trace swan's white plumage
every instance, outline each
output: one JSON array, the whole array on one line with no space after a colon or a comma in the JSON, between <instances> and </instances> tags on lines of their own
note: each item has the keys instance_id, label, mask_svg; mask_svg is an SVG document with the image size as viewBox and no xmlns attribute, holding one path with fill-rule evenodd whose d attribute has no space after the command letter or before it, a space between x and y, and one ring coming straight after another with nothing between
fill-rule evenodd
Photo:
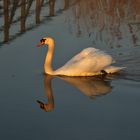
<instances>
[{"instance_id":1,"label":"swan's white plumage","mask_svg":"<svg viewBox=\"0 0 140 140\"><path fill-rule=\"evenodd\" d=\"M55 71L55 74L60 75L77 76L87 76L96 75L101 73L101 70L107 69L110 65L114 62L111 56L102 51L98 49L92 48L87 48L83 50L80 53L75 56L70 60L62 67ZM114 70L112 65L112 69L110 69L110 70ZM107 71L110 72L109 70Z\"/></svg>"},{"instance_id":2,"label":"swan's white plumage","mask_svg":"<svg viewBox=\"0 0 140 140\"><path fill-rule=\"evenodd\" d=\"M58 69L54 71L53 70L51 66L51 63L54 50L55 42L54 44L54 39L50 37L45 37L40 41L39 46L41 46L47 44L48 46L48 52L46 56L44 67L45 73L52 75L58 75L75 76L92 76L102 74L103 70L108 73L114 73L119 71L125 67L119 67L111 66L112 63L114 63L114 61L112 57L108 54L98 49L90 47L83 50L66 63L65 65Z\"/></svg>"}]
</instances>

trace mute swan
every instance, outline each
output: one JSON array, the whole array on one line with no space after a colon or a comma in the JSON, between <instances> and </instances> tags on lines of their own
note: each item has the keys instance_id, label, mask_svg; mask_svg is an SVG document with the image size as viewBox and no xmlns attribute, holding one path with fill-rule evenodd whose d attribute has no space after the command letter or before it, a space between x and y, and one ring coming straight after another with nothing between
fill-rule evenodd
<instances>
[{"instance_id":1,"label":"mute swan","mask_svg":"<svg viewBox=\"0 0 140 140\"><path fill-rule=\"evenodd\" d=\"M113 60L111 56L100 50L95 48L87 48L83 50L66 63L65 65L58 69L54 71L53 70L51 66L52 58L53 56L55 43L53 38L49 37L45 37L41 39L38 45L39 46L48 45L48 50L45 61L44 68L46 74L52 75L56 75L75 76L90 76L99 75L104 73L108 74L111 73L115 73L119 71L125 67L123 67L110 66L113 62Z\"/></svg>"}]
</instances>

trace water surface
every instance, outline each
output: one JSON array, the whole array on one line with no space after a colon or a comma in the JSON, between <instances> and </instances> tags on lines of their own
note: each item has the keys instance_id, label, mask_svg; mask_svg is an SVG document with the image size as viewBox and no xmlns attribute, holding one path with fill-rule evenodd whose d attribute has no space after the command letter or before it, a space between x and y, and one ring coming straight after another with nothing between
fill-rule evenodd
<instances>
[{"instance_id":1,"label":"water surface","mask_svg":"<svg viewBox=\"0 0 140 140\"><path fill-rule=\"evenodd\" d=\"M139 1L123 1L125 0L105 1L90 0L88 1L80 0L74 1L67 3L64 1L55 1L55 9L44 3L40 15L40 20L35 21L35 2L32 3L31 11L27 17L26 25L24 31L20 31L20 22L11 23L8 39L3 42L4 36L2 28L1 29L0 68L0 99L1 121L0 138L5 140L12 139L30 140L31 139L38 140L36 139L63 140L78 140L93 139L100 140L105 139L112 140L119 140L130 139L139 140L140 136L139 130L140 128L140 112L139 108L140 104L140 52L139 43L140 37L139 18L140 14L138 6L140 5ZM126 69L118 75L106 77L75 78L65 77L51 77L43 74L43 65L47 47L37 48L36 45L41 38L48 35L54 37L56 43L55 54L53 60L53 66L55 70L64 64L73 56L86 47L93 47L101 49L111 54L116 61L115 65L127 67ZM15 12L14 19L18 19L20 8ZM1 18L3 21L3 13L1 13ZM48 11L50 7L52 12Z\"/></svg>"}]
</instances>

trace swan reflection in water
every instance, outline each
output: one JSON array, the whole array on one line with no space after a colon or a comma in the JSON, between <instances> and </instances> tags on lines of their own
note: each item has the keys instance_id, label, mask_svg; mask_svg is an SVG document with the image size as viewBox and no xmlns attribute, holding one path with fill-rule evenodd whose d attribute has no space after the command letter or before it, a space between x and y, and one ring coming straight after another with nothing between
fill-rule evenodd
<instances>
[{"instance_id":1,"label":"swan reflection in water","mask_svg":"<svg viewBox=\"0 0 140 140\"><path fill-rule=\"evenodd\" d=\"M111 80L107 80L106 78L101 76L93 77L74 77L60 76L62 77L57 77L68 83L72 85L78 89L85 95L91 98L95 99L96 96L105 95L110 92L111 92L112 89L111 84ZM46 94L48 98L48 102L47 103L43 103L42 101L37 100L40 106L40 108L47 112L52 111L54 108L54 100L53 93L51 85L51 82L54 77L50 75L44 75L44 80L45 94Z\"/></svg>"},{"instance_id":2,"label":"swan reflection in water","mask_svg":"<svg viewBox=\"0 0 140 140\"><path fill-rule=\"evenodd\" d=\"M49 75L45 75L44 78L44 82L45 94L47 95L48 99L48 103L44 103L38 100L36 101L40 104L40 108L46 111L47 112L48 112L54 109L54 99L52 91L51 82L53 78L53 76Z\"/></svg>"}]
</instances>

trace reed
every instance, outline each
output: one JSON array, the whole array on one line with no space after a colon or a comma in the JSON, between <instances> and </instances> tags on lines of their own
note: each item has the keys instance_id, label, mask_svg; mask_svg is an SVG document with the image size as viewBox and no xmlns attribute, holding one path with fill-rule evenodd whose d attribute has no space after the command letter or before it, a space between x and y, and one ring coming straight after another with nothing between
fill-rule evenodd
<instances>
[{"instance_id":1,"label":"reed","mask_svg":"<svg viewBox=\"0 0 140 140\"><path fill-rule=\"evenodd\" d=\"M2 44L12 40L30 29L34 28L35 26L36 25L44 21L44 19L41 19L41 15L40 15L42 7L49 7L49 12L48 16L54 16L55 14L55 2L57 1L53 0L46 1L44 0L12 0L14 1L8 0L3 0L1 7L4 10L2 11L4 12L0 13L1 19L3 16L3 21L4 21L3 25L0 26L0 32L3 32L4 36L2 43L1 41L0 44L1 46ZM10 37L10 27L11 29L13 24L19 24L20 26L19 33L14 33L16 34L11 36L13 37ZM27 18L34 15L35 15L35 20L34 24L30 25L26 25ZM19 13L20 11L20 13L17 17L17 12Z\"/></svg>"},{"instance_id":2,"label":"reed","mask_svg":"<svg viewBox=\"0 0 140 140\"><path fill-rule=\"evenodd\" d=\"M63 8L63 10L67 10L72 6L71 10L72 8L73 15L77 24L77 32L79 36L81 33L81 25L79 24L85 24L86 27L88 32L96 26L99 28L99 31L102 31L105 27L107 24L109 29L110 27L110 32L112 32L112 27L113 25L117 27L118 28L120 25L120 23L126 22L128 23L128 27L130 30L130 26L139 25L140 23L140 0L62 0ZM0 15L1 19L3 16L3 21L4 21L2 26L0 26L0 32L3 32L4 36L3 40L1 41L4 43L9 41L12 39L10 35L10 27L11 29L13 24L20 24L19 33L12 36L14 38L18 37L20 35L18 34L23 34L24 32L34 28L37 25L44 22L45 20L49 19L48 16L54 16L57 12L55 9L55 7L57 0L3 0L0 6L3 12ZM46 8L48 12L45 17L41 17L41 12L43 8ZM27 24L27 20L32 16L34 17L34 23L31 25ZM119 33L118 29L116 29L115 34L119 37L120 37L120 33ZM17 17L17 12L21 12L18 15Z\"/></svg>"}]
</instances>

